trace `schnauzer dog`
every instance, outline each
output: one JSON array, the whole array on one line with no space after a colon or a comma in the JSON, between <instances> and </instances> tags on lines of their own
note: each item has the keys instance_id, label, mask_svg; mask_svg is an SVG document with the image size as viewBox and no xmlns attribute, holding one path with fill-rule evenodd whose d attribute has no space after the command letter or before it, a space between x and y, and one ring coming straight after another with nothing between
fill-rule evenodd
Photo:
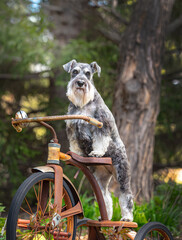
<instances>
[{"instance_id":1,"label":"schnauzer dog","mask_svg":"<svg viewBox=\"0 0 182 240\"><path fill-rule=\"evenodd\" d=\"M67 134L70 145L70 150L81 156L104 157L112 157L112 166L98 166L90 167L101 189L107 209L108 219L112 219L113 209L113 205L110 190L114 189L115 195L119 198L120 208L121 206L122 221L133 221L133 198L130 186L130 181L129 164L124 145L119 135L113 115L105 104L102 98L94 86L93 78L93 74L97 72L99 77L101 72L101 68L95 61L90 64L84 63L79 63L75 60L73 60L63 65L64 70L71 74L71 79L68 84L67 91L67 96L70 101L70 104L68 110L68 114L85 115L92 117L103 123L103 128L98 128L87 123L82 120L70 120L66 121L67 129Z\"/></svg>"}]
</instances>

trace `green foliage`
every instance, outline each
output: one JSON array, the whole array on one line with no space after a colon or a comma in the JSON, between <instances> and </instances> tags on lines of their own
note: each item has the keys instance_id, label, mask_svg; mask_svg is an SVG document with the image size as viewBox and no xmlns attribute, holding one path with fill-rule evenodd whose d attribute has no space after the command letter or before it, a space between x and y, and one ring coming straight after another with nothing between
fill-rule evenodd
<instances>
[{"instance_id":1,"label":"green foliage","mask_svg":"<svg viewBox=\"0 0 182 240\"><path fill-rule=\"evenodd\" d=\"M23 130L23 134L19 134L11 127L11 119L17 111L22 108L29 113L34 112L39 112L39 109L46 109L48 100L46 87L46 79L44 75L36 73L35 66L39 66L40 71L48 69L48 64L51 58L51 51L52 43L48 36L48 24L41 9L32 12L30 1L8 1L2 0L0 3L0 52L1 56L0 63L0 134L0 155L1 193L1 201L7 200L3 203L9 205L10 198L7 199L7 195L12 197L17 188L29 173L28 168L40 163L44 157L39 154L42 149L42 142L38 142L36 138L36 132L33 132L31 128L27 130Z\"/></svg>"},{"instance_id":2,"label":"green foliage","mask_svg":"<svg viewBox=\"0 0 182 240\"><path fill-rule=\"evenodd\" d=\"M182 203L182 185L174 184L165 184L159 185L156 189L154 196L149 203L144 203L140 205L135 204L134 211L134 219L138 224L139 228L144 224L150 221L157 221L162 223L167 226L174 235L178 235L179 233L180 220L182 215L182 211L181 207Z\"/></svg>"},{"instance_id":3,"label":"green foliage","mask_svg":"<svg viewBox=\"0 0 182 240\"><path fill-rule=\"evenodd\" d=\"M121 219L121 211L119 203L118 198L113 195L115 194L112 194L113 204L113 215L112 219L113 221L117 221Z\"/></svg>"},{"instance_id":4,"label":"green foliage","mask_svg":"<svg viewBox=\"0 0 182 240\"><path fill-rule=\"evenodd\" d=\"M94 205L95 205L94 198L95 197L89 197L86 191L83 195L80 195L80 197L84 211L84 215L86 218L95 219L95 220L99 218L96 217L97 215L96 211L97 212Z\"/></svg>"},{"instance_id":5,"label":"green foliage","mask_svg":"<svg viewBox=\"0 0 182 240\"><path fill-rule=\"evenodd\" d=\"M0 4L0 22L1 26L0 31L0 42L1 46L0 50L1 56L0 62L1 70L3 65L5 73L9 67L8 71L11 70L11 73L23 73L29 69L30 64L37 63L46 64L47 52L45 56L45 50L50 48L49 41L45 40L45 31L48 25L43 18L43 14L41 12L35 13L37 12L32 13L28 6L29 6L28 1L23 2L21 1L12 1L8 3L7 1L3 0Z\"/></svg>"},{"instance_id":6,"label":"green foliage","mask_svg":"<svg viewBox=\"0 0 182 240\"><path fill-rule=\"evenodd\" d=\"M0 216L3 211L4 213L5 208L4 205L3 207L1 202L0 205Z\"/></svg>"},{"instance_id":7,"label":"green foliage","mask_svg":"<svg viewBox=\"0 0 182 240\"><path fill-rule=\"evenodd\" d=\"M5 235L5 231L2 236L1 232L2 230L2 229L4 226L6 219L5 218L1 218L0 216L0 240L5 240L6 239Z\"/></svg>"},{"instance_id":8,"label":"green foliage","mask_svg":"<svg viewBox=\"0 0 182 240\"><path fill-rule=\"evenodd\" d=\"M181 165L182 161L182 150L181 146L182 128L182 98L181 94L182 88L182 79L181 75L182 69L182 28L179 26L172 34L168 35L165 44L165 54L163 59L162 82L161 90L160 109L156 130L155 147L154 157L155 163L162 163L163 165L167 164L174 165ZM171 19L173 21L181 16L181 11L182 3L180 0L176 0L174 4Z\"/></svg>"},{"instance_id":9,"label":"green foliage","mask_svg":"<svg viewBox=\"0 0 182 240\"><path fill-rule=\"evenodd\" d=\"M1 233L2 229L4 226L6 219L1 217L0 217L0 240L5 240L6 239L4 235L4 233L2 237ZM1 202L0 205L0 216L1 216L1 213L4 212L5 208L4 205L3 207Z\"/></svg>"},{"instance_id":10,"label":"green foliage","mask_svg":"<svg viewBox=\"0 0 182 240\"><path fill-rule=\"evenodd\" d=\"M161 102L161 109L157 123L156 130L155 152L154 156L155 162L159 162L163 164L169 164L173 165L176 163L180 164L182 161L181 135L182 133L182 123L181 119L182 113L182 99L181 95L182 85L181 83L174 84L176 80L172 81L163 81L162 90L161 95L162 93Z\"/></svg>"},{"instance_id":11,"label":"green foliage","mask_svg":"<svg viewBox=\"0 0 182 240\"><path fill-rule=\"evenodd\" d=\"M146 211L146 210L148 206L148 205L149 204L145 203L141 205L137 205L135 202L134 204L134 213L133 211L134 217L134 221L137 222L139 228L148 222L145 211Z\"/></svg>"}]
</instances>

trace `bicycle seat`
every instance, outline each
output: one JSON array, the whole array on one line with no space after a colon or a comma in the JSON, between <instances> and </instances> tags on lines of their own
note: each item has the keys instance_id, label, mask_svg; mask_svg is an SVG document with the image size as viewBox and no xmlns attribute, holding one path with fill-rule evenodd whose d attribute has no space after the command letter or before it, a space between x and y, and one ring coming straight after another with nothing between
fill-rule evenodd
<instances>
[{"instance_id":1,"label":"bicycle seat","mask_svg":"<svg viewBox=\"0 0 182 240\"><path fill-rule=\"evenodd\" d=\"M76 153L69 151L67 154L71 156L73 160L74 160L83 164L88 165L111 165L112 163L112 159L108 157L103 158L91 157L83 157L79 155L76 154Z\"/></svg>"}]
</instances>

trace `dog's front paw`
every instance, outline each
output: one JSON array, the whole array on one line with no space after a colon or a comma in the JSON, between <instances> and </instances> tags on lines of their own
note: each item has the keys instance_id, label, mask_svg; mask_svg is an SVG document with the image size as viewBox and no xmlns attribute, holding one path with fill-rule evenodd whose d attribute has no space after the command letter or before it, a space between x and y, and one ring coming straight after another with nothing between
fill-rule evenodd
<instances>
[{"instance_id":1,"label":"dog's front paw","mask_svg":"<svg viewBox=\"0 0 182 240\"><path fill-rule=\"evenodd\" d=\"M104 154L101 152L97 151L93 151L89 153L89 156L92 157L102 157Z\"/></svg>"},{"instance_id":2,"label":"dog's front paw","mask_svg":"<svg viewBox=\"0 0 182 240\"><path fill-rule=\"evenodd\" d=\"M121 218L120 222L121 221L128 222L132 222L133 220L126 218Z\"/></svg>"},{"instance_id":3,"label":"dog's front paw","mask_svg":"<svg viewBox=\"0 0 182 240\"><path fill-rule=\"evenodd\" d=\"M121 221L132 222L133 220L133 215L132 214L128 214L128 215L122 217L121 220Z\"/></svg>"}]
</instances>

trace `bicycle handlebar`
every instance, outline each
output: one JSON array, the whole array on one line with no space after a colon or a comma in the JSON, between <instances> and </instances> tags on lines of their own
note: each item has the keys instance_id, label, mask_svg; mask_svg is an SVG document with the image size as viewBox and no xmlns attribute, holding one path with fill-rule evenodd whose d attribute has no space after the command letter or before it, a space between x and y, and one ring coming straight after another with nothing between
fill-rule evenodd
<instances>
[{"instance_id":1,"label":"bicycle handlebar","mask_svg":"<svg viewBox=\"0 0 182 240\"><path fill-rule=\"evenodd\" d=\"M37 117L29 118L13 119L12 117L12 124L14 128L15 128L17 132L21 132L22 130L21 124L25 123L36 122L50 121L65 120L80 119L86 121L91 124L99 128L102 128L103 124L103 123L93 118L87 116L79 115L57 115L59 116L55 116Z\"/></svg>"}]
</instances>

